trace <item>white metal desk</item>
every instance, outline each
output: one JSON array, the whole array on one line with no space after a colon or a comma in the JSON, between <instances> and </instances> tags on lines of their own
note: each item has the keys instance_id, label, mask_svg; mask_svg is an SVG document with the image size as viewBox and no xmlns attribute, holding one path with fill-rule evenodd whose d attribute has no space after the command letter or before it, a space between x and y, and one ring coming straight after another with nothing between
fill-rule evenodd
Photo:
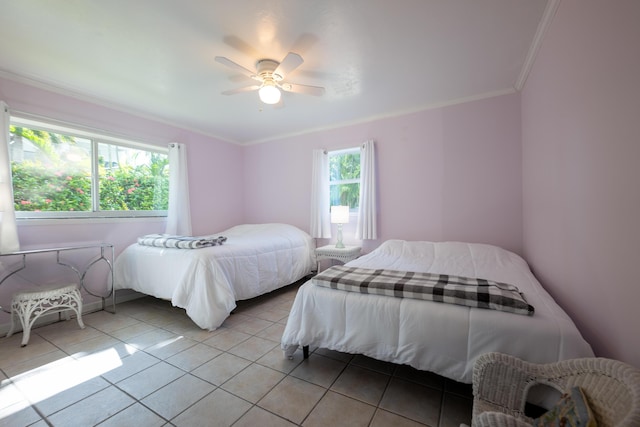
<instances>
[{"instance_id":1,"label":"white metal desk","mask_svg":"<svg viewBox=\"0 0 640 427\"><path fill-rule=\"evenodd\" d=\"M112 311L114 314L116 309L113 275L114 248L112 244L106 243L91 244L51 248L24 250L0 254L0 257L21 257L22 261L21 264L5 273L4 271L0 272L0 288L7 279L27 267L27 259L28 255L36 254L51 253L56 252L56 263L69 268L78 276L79 287L90 295L102 298L102 309L106 311L106 300L111 297ZM84 283L86 275L92 267L101 262L104 262L108 268L109 272L107 280L107 289L105 295L97 295L87 288ZM62 254L69 251L86 250L99 249L99 254L81 269L61 259ZM8 310L1 308L5 311Z\"/></svg>"}]
</instances>

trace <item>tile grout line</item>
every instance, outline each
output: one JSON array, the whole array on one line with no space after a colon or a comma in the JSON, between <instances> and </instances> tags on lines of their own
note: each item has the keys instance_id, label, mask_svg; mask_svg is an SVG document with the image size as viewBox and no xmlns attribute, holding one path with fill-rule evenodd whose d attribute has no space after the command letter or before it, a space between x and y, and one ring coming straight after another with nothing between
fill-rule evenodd
<instances>
[{"instance_id":1,"label":"tile grout line","mask_svg":"<svg viewBox=\"0 0 640 427\"><path fill-rule=\"evenodd\" d=\"M331 387L343 373L346 369L346 367L350 364L346 363L345 364L343 368L342 368L340 372L336 377L326 389L322 395L303 419L301 423L300 422L301 426L308 418L322 400L329 392L331 388ZM369 425L371 421L372 420L369 420ZM311 354L315 354L315 351ZM309 355L310 359L311 355ZM300 366L300 364L297 365ZM293 377L296 378L298 377Z\"/></svg>"}]
</instances>

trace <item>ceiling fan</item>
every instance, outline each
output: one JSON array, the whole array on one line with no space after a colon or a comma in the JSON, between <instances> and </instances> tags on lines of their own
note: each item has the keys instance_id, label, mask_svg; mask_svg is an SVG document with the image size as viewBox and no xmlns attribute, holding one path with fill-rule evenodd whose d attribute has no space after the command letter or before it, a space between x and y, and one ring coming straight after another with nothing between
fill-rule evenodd
<instances>
[{"instance_id":1,"label":"ceiling fan","mask_svg":"<svg viewBox=\"0 0 640 427\"><path fill-rule=\"evenodd\" d=\"M239 93L257 90L261 101L267 104L277 104L281 98L281 94L280 89L288 92L320 96L324 94L325 90L323 87L305 85L286 82L284 80L289 74L304 62L301 56L290 51L281 62L269 59L261 59L256 62L256 71L254 72L225 57L218 56L214 57L217 62L227 66L261 83L229 90L221 92L225 95L231 95Z\"/></svg>"}]
</instances>

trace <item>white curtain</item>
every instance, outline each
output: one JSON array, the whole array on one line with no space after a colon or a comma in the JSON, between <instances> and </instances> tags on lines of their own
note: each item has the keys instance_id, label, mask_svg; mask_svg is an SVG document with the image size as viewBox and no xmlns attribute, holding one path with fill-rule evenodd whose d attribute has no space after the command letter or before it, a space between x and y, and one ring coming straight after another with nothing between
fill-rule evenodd
<instances>
[{"instance_id":1,"label":"white curtain","mask_svg":"<svg viewBox=\"0 0 640 427\"><path fill-rule=\"evenodd\" d=\"M356 239L377 239L376 199L376 180L375 157L374 142L370 140L365 142L362 146L360 159L361 159L360 193L359 198L359 208L356 235Z\"/></svg>"},{"instance_id":2,"label":"white curtain","mask_svg":"<svg viewBox=\"0 0 640 427\"><path fill-rule=\"evenodd\" d=\"M15 212L11 174L11 169L9 153L9 126L10 116L9 109L6 103L0 100L0 112L1 116L0 127L0 253L8 253L20 250Z\"/></svg>"},{"instance_id":3,"label":"white curtain","mask_svg":"<svg viewBox=\"0 0 640 427\"><path fill-rule=\"evenodd\" d=\"M190 210L186 146L178 143L170 143L168 155L170 172L169 185L169 201L167 223L165 233L173 235L191 236L192 232Z\"/></svg>"},{"instance_id":4,"label":"white curtain","mask_svg":"<svg viewBox=\"0 0 640 427\"><path fill-rule=\"evenodd\" d=\"M315 149L313 152L312 175L311 202L311 220L310 233L313 238L331 238L330 212L329 175L329 168L328 153L322 149Z\"/></svg>"}]
</instances>

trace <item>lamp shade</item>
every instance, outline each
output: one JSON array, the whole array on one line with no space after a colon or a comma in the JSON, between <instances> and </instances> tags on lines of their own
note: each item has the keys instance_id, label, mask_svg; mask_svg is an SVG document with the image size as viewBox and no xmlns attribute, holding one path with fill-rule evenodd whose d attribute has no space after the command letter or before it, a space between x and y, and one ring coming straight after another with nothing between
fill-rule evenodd
<instances>
[{"instance_id":1,"label":"lamp shade","mask_svg":"<svg viewBox=\"0 0 640 427\"><path fill-rule=\"evenodd\" d=\"M331 219L331 223L338 224L344 224L349 223L349 217L350 211L349 206L337 205L339 206L331 206L331 213L330 215Z\"/></svg>"},{"instance_id":2,"label":"lamp shade","mask_svg":"<svg viewBox=\"0 0 640 427\"><path fill-rule=\"evenodd\" d=\"M268 104L276 104L280 101L281 95L280 90L273 83L269 82L265 82L263 86L259 90L259 97L263 103Z\"/></svg>"}]
</instances>

